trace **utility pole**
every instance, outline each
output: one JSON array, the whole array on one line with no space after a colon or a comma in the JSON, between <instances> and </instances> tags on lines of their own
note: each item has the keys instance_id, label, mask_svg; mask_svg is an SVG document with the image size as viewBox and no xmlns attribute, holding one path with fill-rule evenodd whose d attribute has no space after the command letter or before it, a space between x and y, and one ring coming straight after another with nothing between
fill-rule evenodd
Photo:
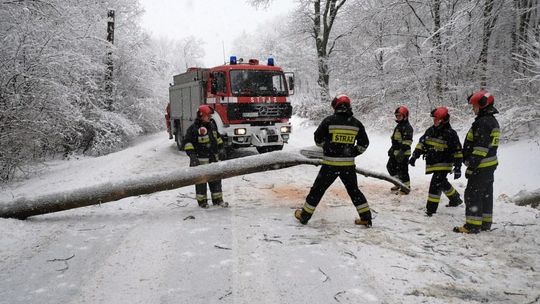
<instances>
[{"instance_id":1,"label":"utility pole","mask_svg":"<svg viewBox=\"0 0 540 304\"><path fill-rule=\"evenodd\" d=\"M107 16L107 43L108 41L107 49L108 49L107 53L106 62L107 68L105 80L106 100L106 104L107 110L112 111L113 109L113 73L114 69L113 60L113 53L114 37L115 15L115 10L109 9Z\"/></svg>"}]
</instances>

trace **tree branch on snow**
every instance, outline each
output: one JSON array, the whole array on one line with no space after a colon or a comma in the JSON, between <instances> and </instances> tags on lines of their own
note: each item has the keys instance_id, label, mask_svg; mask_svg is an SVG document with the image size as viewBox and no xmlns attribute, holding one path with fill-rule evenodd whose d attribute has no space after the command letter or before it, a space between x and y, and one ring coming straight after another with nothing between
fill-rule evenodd
<instances>
[{"instance_id":1,"label":"tree branch on snow","mask_svg":"<svg viewBox=\"0 0 540 304\"><path fill-rule=\"evenodd\" d=\"M341 291L339 292L334 295L334 299L338 302L340 302L338 298L339 295L344 294L347 292L345 291Z\"/></svg>"},{"instance_id":2,"label":"tree branch on snow","mask_svg":"<svg viewBox=\"0 0 540 304\"><path fill-rule=\"evenodd\" d=\"M64 272L65 271L68 269L69 269L69 265L67 261L73 258L75 256L74 254L70 256L70 257L62 259L55 259L47 260L47 262L63 262L65 263L65 267L61 269L57 269L56 271Z\"/></svg>"},{"instance_id":3,"label":"tree branch on snow","mask_svg":"<svg viewBox=\"0 0 540 304\"><path fill-rule=\"evenodd\" d=\"M324 278L323 282L328 282L326 281L330 280L330 277L320 268L317 269L325 276L325 280Z\"/></svg>"}]
</instances>

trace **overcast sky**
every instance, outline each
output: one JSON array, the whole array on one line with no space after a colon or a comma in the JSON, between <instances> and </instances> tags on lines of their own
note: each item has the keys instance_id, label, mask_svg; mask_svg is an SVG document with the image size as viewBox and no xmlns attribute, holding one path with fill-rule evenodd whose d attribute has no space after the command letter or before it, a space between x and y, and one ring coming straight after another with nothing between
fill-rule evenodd
<instances>
[{"instance_id":1,"label":"overcast sky","mask_svg":"<svg viewBox=\"0 0 540 304\"><path fill-rule=\"evenodd\" d=\"M143 28L154 35L180 39L191 35L203 39L206 43L204 47L206 54L204 62L208 67L222 64L224 60L223 45L225 49L225 58L231 56L228 52L232 46L232 41L243 32L252 33L258 24L268 20L277 15L285 14L293 9L295 1L291 0L274 0L273 4L266 10L262 9L257 10L246 3L246 0L207 0L203 1L187 0L139 0L146 12L143 18Z\"/></svg>"}]
</instances>

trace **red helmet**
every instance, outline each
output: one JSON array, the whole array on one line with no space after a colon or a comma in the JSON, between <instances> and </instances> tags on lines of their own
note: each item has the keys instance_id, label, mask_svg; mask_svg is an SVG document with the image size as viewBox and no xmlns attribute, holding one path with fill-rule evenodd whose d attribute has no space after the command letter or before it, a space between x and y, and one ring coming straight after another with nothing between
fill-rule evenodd
<instances>
[{"instance_id":1,"label":"red helmet","mask_svg":"<svg viewBox=\"0 0 540 304\"><path fill-rule=\"evenodd\" d=\"M334 109L338 108L341 105L345 105L349 107L350 107L351 100L350 99L347 95L341 94L339 95L338 95L332 100L331 104Z\"/></svg>"},{"instance_id":2,"label":"red helmet","mask_svg":"<svg viewBox=\"0 0 540 304\"><path fill-rule=\"evenodd\" d=\"M201 105L200 105L198 109L197 114L198 117L202 117L203 115L208 116L210 116L214 111L211 107L205 104Z\"/></svg>"},{"instance_id":3,"label":"red helmet","mask_svg":"<svg viewBox=\"0 0 540 304\"><path fill-rule=\"evenodd\" d=\"M431 117L433 117L439 120L444 123L447 123L449 120L450 116L446 107L437 107L431 111Z\"/></svg>"},{"instance_id":4,"label":"red helmet","mask_svg":"<svg viewBox=\"0 0 540 304\"><path fill-rule=\"evenodd\" d=\"M494 96L492 95L487 91L483 89L480 90L472 94L468 97L468 103L472 105L477 105L481 109L486 107L489 105L494 103Z\"/></svg>"},{"instance_id":5,"label":"red helmet","mask_svg":"<svg viewBox=\"0 0 540 304\"><path fill-rule=\"evenodd\" d=\"M397 108L396 109L394 114L396 115L399 114L402 114L404 118L408 118L409 112L408 108L405 106L400 106Z\"/></svg>"}]
</instances>

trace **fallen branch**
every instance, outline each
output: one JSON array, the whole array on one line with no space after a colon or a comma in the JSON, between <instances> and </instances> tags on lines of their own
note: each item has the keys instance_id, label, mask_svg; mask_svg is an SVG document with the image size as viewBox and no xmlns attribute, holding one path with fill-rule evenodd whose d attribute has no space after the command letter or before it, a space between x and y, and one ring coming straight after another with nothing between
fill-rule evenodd
<instances>
[{"instance_id":1,"label":"fallen branch","mask_svg":"<svg viewBox=\"0 0 540 304\"><path fill-rule=\"evenodd\" d=\"M46 261L49 262L64 262L65 266L65 267L61 269L57 269L56 271L64 272L65 271L68 269L69 269L69 265L67 261L73 258L75 256L73 253L73 255L67 258L61 259L51 259Z\"/></svg>"},{"instance_id":2,"label":"fallen branch","mask_svg":"<svg viewBox=\"0 0 540 304\"><path fill-rule=\"evenodd\" d=\"M276 151L269 153L230 160L197 167L181 167L174 173L149 176L136 179L130 179L117 183L105 183L85 188L66 191L30 198L20 197L10 202L0 202L0 217L9 218L25 219L32 216L56 212L114 201L131 196L136 196L188 186L252 173L276 170L299 165L322 165L322 159L310 159L298 153ZM398 180L388 175L375 172L356 167L356 172L367 177L372 177L388 181L400 187L405 192L410 192L409 188Z\"/></svg>"},{"instance_id":3,"label":"fallen branch","mask_svg":"<svg viewBox=\"0 0 540 304\"><path fill-rule=\"evenodd\" d=\"M339 295L344 294L347 292L345 291L341 291L339 292L334 295L334 299L338 302L340 302L338 298Z\"/></svg>"},{"instance_id":4,"label":"fallen branch","mask_svg":"<svg viewBox=\"0 0 540 304\"><path fill-rule=\"evenodd\" d=\"M268 238L266 234L264 234L264 238L262 240L269 242L276 242L282 244L283 244L283 242L279 240L275 239L272 239Z\"/></svg>"},{"instance_id":5,"label":"fallen branch","mask_svg":"<svg viewBox=\"0 0 540 304\"><path fill-rule=\"evenodd\" d=\"M331 279L330 278L321 268L318 268L318 269L325 277L326 278L322 281L325 282Z\"/></svg>"}]
</instances>

